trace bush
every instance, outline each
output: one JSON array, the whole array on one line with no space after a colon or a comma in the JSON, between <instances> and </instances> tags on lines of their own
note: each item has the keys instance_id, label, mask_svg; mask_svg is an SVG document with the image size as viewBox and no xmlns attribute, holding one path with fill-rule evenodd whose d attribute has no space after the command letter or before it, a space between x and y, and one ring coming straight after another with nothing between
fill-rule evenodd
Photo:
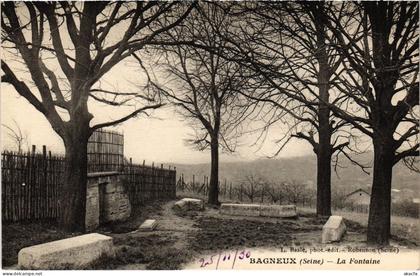
<instances>
[{"instance_id":1,"label":"bush","mask_svg":"<svg viewBox=\"0 0 420 276\"><path fill-rule=\"evenodd\" d=\"M409 217L419 218L419 204L414 203L410 201L406 200L401 202L392 203L391 208L392 214L395 215Z\"/></svg>"}]
</instances>

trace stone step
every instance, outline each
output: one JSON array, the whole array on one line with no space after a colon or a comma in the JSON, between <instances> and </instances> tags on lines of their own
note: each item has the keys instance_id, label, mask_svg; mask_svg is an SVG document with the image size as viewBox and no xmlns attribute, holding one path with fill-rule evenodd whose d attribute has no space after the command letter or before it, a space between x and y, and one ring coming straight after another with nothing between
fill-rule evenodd
<instances>
[{"instance_id":1,"label":"stone step","mask_svg":"<svg viewBox=\"0 0 420 276\"><path fill-rule=\"evenodd\" d=\"M39 270L60 269L79 269L102 257L107 256L111 257L115 255L112 238L111 237L95 233L83 235L46 243L24 248L19 251L18 256L18 266L22 269L35 269Z\"/></svg>"},{"instance_id":2,"label":"stone step","mask_svg":"<svg viewBox=\"0 0 420 276\"><path fill-rule=\"evenodd\" d=\"M139 226L139 231L152 231L156 228L158 223L157 222L156 220L151 219L147 219L147 221L146 219L140 227Z\"/></svg>"}]
</instances>

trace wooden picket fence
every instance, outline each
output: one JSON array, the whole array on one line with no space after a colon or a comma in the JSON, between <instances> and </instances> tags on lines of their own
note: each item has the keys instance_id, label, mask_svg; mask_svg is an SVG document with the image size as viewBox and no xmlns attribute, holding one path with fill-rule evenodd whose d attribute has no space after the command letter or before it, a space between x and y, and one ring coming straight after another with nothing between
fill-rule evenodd
<instances>
[{"instance_id":1,"label":"wooden picket fence","mask_svg":"<svg viewBox=\"0 0 420 276\"><path fill-rule=\"evenodd\" d=\"M34 219L45 219L58 217L58 203L57 201L60 182L63 178L64 156L56 156L43 154L33 153L21 153L6 151L2 153L2 215L3 221L16 221Z\"/></svg>"},{"instance_id":2,"label":"wooden picket fence","mask_svg":"<svg viewBox=\"0 0 420 276\"><path fill-rule=\"evenodd\" d=\"M36 153L33 146L33 152L23 153L8 151L2 152L2 217L3 221L16 221L57 218L58 214L58 199L60 186L63 180L64 166L64 156L48 154L44 146L42 153ZM123 181L128 189L129 195L133 205L147 203L145 202L160 199L175 198L176 172L174 169L157 168L153 166L140 165L131 163L122 166Z\"/></svg>"},{"instance_id":3,"label":"wooden picket fence","mask_svg":"<svg viewBox=\"0 0 420 276\"><path fill-rule=\"evenodd\" d=\"M87 149L88 161L88 171L91 172L118 171L121 171L123 167L124 163L124 137L121 133L109 130L100 129L93 132L88 141Z\"/></svg>"},{"instance_id":4,"label":"wooden picket fence","mask_svg":"<svg viewBox=\"0 0 420 276\"><path fill-rule=\"evenodd\" d=\"M277 196L281 193L280 186L273 191L273 186L269 187L260 185L254 187L252 197L249 186L240 181L233 182L226 179L220 179L218 186L218 192L219 200L223 202L238 202L249 203L272 204L293 204L305 207L310 207L315 206L314 196L310 197L315 192L311 190L302 191L299 195L287 193L284 192L281 197ZM202 198L206 198L208 196L209 188L209 177L204 175L202 178L192 175L192 181L186 181L182 173L177 181L176 187L179 195Z\"/></svg>"},{"instance_id":5,"label":"wooden picket fence","mask_svg":"<svg viewBox=\"0 0 420 276\"><path fill-rule=\"evenodd\" d=\"M125 175L124 180L128 189L131 204L136 205L144 204L149 201L160 199L174 199L176 196L176 170L169 167L169 169L164 169L162 164L160 168L159 167L134 164L131 163L124 166L124 173Z\"/></svg>"},{"instance_id":6,"label":"wooden picket fence","mask_svg":"<svg viewBox=\"0 0 420 276\"><path fill-rule=\"evenodd\" d=\"M209 191L209 176L204 175L202 179L196 179L194 174L192 177L192 181L185 181L182 173L177 181L176 186L177 191L194 194L205 196L207 196ZM219 197L225 199L234 200L237 194L238 194L238 198L242 198L242 194L239 195L242 191L239 187L242 185L233 185L231 181L229 184L226 178L221 183L219 180Z\"/></svg>"}]
</instances>

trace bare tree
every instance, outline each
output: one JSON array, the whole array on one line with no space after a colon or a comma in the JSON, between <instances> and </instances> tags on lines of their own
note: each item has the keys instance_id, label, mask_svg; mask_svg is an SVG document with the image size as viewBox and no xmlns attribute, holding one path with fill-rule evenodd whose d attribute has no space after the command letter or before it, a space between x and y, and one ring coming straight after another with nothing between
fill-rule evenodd
<instances>
[{"instance_id":1,"label":"bare tree","mask_svg":"<svg viewBox=\"0 0 420 276\"><path fill-rule=\"evenodd\" d=\"M287 197L286 193L285 192L284 186L286 183L287 182L282 182L280 183L267 183L266 187L265 188L266 193L273 203L277 203L282 204L285 200Z\"/></svg>"},{"instance_id":2,"label":"bare tree","mask_svg":"<svg viewBox=\"0 0 420 276\"><path fill-rule=\"evenodd\" d=\"M368 243L381 245L388 244L390 235L391 197L392 175L393 166L402 160L412 159L409 163L413 165L413 159L419 155L419 116L418 112L419 98L419 89L418 74L419 70L418 17L419 7L418 2L363 2L359 3L335 3L324 22L333 36L336 48L344 59L342 72L332 84L335 88L343 93L343 97L347 102L347 108L341 108L335 105L329 105L332 112L372 139L374 154L374 167L367 237ZM336 15L339 10L341 16Z\"/></svg>"},{"instance_id":3,"label":"bare tree","mask_svg":"<svg viewBox=\"0 0 420 276\"><path fill-rule=\"evenodd\" d=\"M243 194L253 203L256 197L258 197L262 195L262 191L267 183L267 181L262 177L252 173L250 174L246 174L241 182Z\"/></svg>"},{"instance_id":4,"label":"bare tree","mask_svg":"<svg viewBox=\"0 0 420 276\"><path fill-rule=\"evenodd\" d=\"M229 43L226 49L237 53L236 58L239 62L255 71L260 77L265 89L256 90L246 96L260 103L265 103L266 112L263 119L267 125L262 129L266 132L274 124L280 122L288 128L284 135L278 139L279 149L275 155L279 154L292 138L302 139L310 143L317 158L317 214L321 216L331 216L331 178L332 158L343 155L365 170L366 166L362 165L355 161L349 153L357 150L352 146L358 137L356 132L350 132L349 123L332 114L328 103L341 104L339 95L332 93L330 83L335 77L334 73L338 70L342 60L336 49L327 44L329 34L325 25L323 17L325 6L331 4L322 2L275 3L265 2L263 3L244 3L243 7L233 11L232 14L238 14L239 26L248 21L247 26L240 28L244 31L238 35L234 33L230 33L224 37ZM259 137L266 137L264 133Z\"/></svg>"},{"instance_id":5,"label":"bare tree","mask_svg":"<svg viewBox=\"0 0 420 276\"><path fill-rule=\"evenodd\" d=\"M337 190L333 190L332 199L332 206L335 208L341 209L345 207L345 205L346 193L341 189L335 189Z\"/></svg>"},{"instance_id":6,"label":"bare tree","mask_svg":"<svg viewBox=\"0 0 420 276\"><path fill-rule=\"evenodd\" d=\"M303 184L294 180L283 183L283 188L289 202L295 204L302 203L302 201L304 197L306 192L307 192L306 185Z\"/></svg>"},{"instance_id":7,"label":"bare tree","mask_svg":"<svg viewBox=\"0 0 420 276\"><path fill-rule=\"evenodd\" d=\"M219 166L219 146L228 153L234 152L241 132L241 124L252 112L252 106L244 103L244 98L239 91L250 88L249 79L244 76L244 72L239 64L226 60L217 52L207 51L201 47L195 47L187 44L170 47L164 47L163 51L165 58L157 61L156 66L163 76L159 79L150 77L150 83L165 94L168 100L176 106L183 116L189 121L195 132L195 137L189 141L199 150L211 149L211 168L208 200L209 204L219 204L218 198ZM229 17L214 5L207 3L201 3L196 11L192 13L188 20L184 22L183 26L171 32L172 40L194 41L208 49L222 49L224 43L214 30L217 29L222 32L229 27Z\"/></svg>"},{"instance_id":8,"label":"bare tree","mask_svg":"<svg viewBox=\"0 0 420 276\"><path fill-rule=\"evenodd\" d=\"M193 6L189 3L151 1L130 3L124 2L24 2L17 3L7 2L1 4L2 16L2 49L10 49L9 53L15 60L10 59L2 60L1 65L3 73L1 81L11 84L17 92L45 116L54 130L64 141L66 158L64 183L61 190L59 203L61 211L59 221L63 228L70 231L84 231L87 166L87 141L92 132L97 129L118 124L162 105L156 95L143 95L139 93L126 93L122 91L110 91L100 86L100 79L117 64L148 45L156 43L160 36L180 23L189 13ZM130 100L135 100L134 109L126 115L111 121L90 125L93 117L88 108L88 99L115 106L119 106ZM23 63L28 72L25 76L19 63ZM26 76L33 82L33 86L27 81L21 79Z\"/></svg>"},{"instance_id":9,"label":"bare tree","mask_svg":"<svg viewBox=\"0 0 420 276\"><path fill-rule=\"evenodd\" d=\"M22 132L22 131L18 123L14 120L13 119L14 126L9 126L5 124L1 125L7 130L7 134L11 140L14 144L16 148L19 153L22 152L24 146L26 146L27 151L29 149L28 140L28 135L26 132Z\"/></svg>"}]
</instances>

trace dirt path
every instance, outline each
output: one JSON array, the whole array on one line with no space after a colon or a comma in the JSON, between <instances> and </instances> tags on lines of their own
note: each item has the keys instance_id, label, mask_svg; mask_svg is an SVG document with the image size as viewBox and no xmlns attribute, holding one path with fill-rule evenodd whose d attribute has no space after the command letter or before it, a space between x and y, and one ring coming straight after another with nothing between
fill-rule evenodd
<instances>
[{"instance_id":1,"label":"dirt path","mask_svg":"<svg viewBox=\"0 0 420 276\"><path fill-rule=\"evenodd\" d=\"M179 250L185 249L188 245L188 239L194 231L200 230L194 226L195 224L191 217L179 216L175 213L172 207L175 201L171 201L166 203L162 206L163 209L160 215L155 218L159 223L155 233L159 233L164 232L177 238L173 246Z\"/></svg>"},{"instance_id":2,"label":"dirt path","mask_svg":"<svg viewBox=\"0 0 420 276\"><path fill-rule=\"evenodd\" d=\"M175 201L170 201L163 204L160 210L154 214L150 214L149 219L154 219L158 221L158 224L155 230L151 232L146 232L134 231L129 233L113 234L120 245L119 251L120 250L132 241L147 241L146 247L143 251L154 251L156 252L151 252L153 257L159 259L158 256L163 251L168 252L166 251L180 252L188 252L189 241L194 232L200 230L195 226L195 222L190 216L180 216L176 214L172 208ZM146 269L147 263L128 263L130 264L119 265L114 269L129 270L137 270ZM145 246L141 243L135 246Z\"/></svg>"}]
</instances>

